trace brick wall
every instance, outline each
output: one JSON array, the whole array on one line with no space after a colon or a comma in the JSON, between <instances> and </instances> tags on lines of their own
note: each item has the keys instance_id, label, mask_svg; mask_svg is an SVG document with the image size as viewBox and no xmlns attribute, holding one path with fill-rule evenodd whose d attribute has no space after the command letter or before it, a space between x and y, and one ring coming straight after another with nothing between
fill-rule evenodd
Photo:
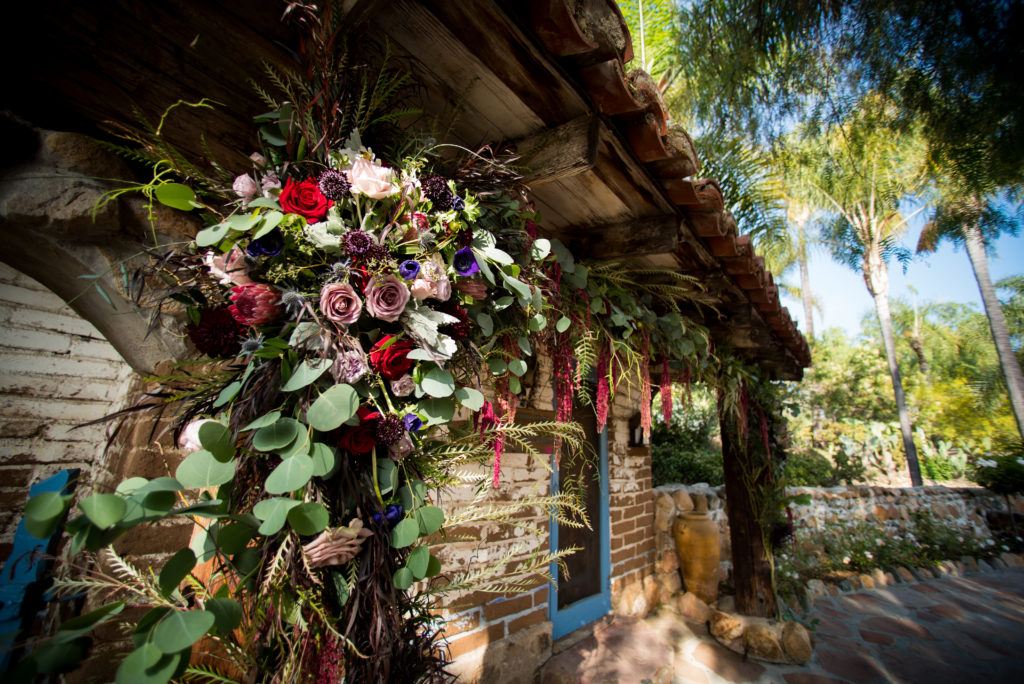
<instances>
[{"instance_id":1,"label":"brick wall","mask_svg":"<svg viewBox=\"0 0 1024 684\"><path fill-rule=\"evenodd\" d=\"M78 490L88 491L94 470L103 467L108 424L76 428L80 424L105 416L120 407L131 388L135 374L92 325L78 316L53 293L21 273L0 262L0 442L0 559L6 559L31 484L65 468L80 468L84 472Z\"/></svg>"},{"instance_id":2,"label":"brick wall","mask_svg":"<svg viewBox=\"0 0 1024 684\"><path fill-rule=\"evenodd\" d=\"M471 592L449 596L439 614L447 620L445 633L454 662L450 670L460 675L460 681L496 683L532 682L536 671L551 655L551 624L548 618L549 587L541 581L525 593L501 595ZM630 419L638 410L636 391L631 397L620 391L611 407L609 423L609 501L611 564L610 574L613 612L644 616L660 599L659 588L654 581L654 508L649 447L630 446ZM432 547L445 569L480 569L500 558L514 544L524 542L526 534L509 526L485 523L458 526L450 532L467 538ZM533 462L524 454L506 453L503 457L500 487L488 497L497 503L549 491L551 476L543 464ZM541 358L524 406L517 415L518 420L552 419L553 396L547 362ZM456 515L472 496L468 489L442 502L449 515ZM547 532L547 515L535 508L525 516ZM546 534L542 540L530 540L530 548L545 552L550 542ZM491 468L480 468L479 475L489 477Z\"/></svg>"}]
</instances>

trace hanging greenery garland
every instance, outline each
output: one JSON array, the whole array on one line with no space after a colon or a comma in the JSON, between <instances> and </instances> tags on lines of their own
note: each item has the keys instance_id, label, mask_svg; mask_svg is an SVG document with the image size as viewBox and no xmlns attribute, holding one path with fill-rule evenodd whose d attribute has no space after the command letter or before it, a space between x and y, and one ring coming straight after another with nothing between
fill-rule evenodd
<instances>
[{"instance_id":1,"label":"hanging greenery garland","mask_svg":"<svg viewBox=\"0 0 1024 684\"><path fill-rule=\"evenodd\" d=\"M532 527L514 517L518 508L543 507L563 525L588 524L575 488L498 505L486 499L501 484L501 453L519 451L547 466L551 456L533 445L541 435L555 439L557 453L582 454L584 432L570 418L592 372L597 374L596 406L601 428L608 422L610 401L623 381L636 385L650 430L651 362L661 367L661 385L668 384L669 362L688 369L707 354L707 332L684 317L677 302L691 298L699 284L672 272L635 269L622 263L582 264L562 243L542 237L507 155L485 148L444 163L433 140L393 126L408 111L391 104L408 77L389 63L374 71L348 62L336 12L295 4L285 13L301 27L307 67L303 75L269 74L276 91L260 89L271 111L257 118L262 146L249 172L232 178L211 161L189 162L166 143L158 126L117 129L135 145L127 153L152 165L153 182L130 188L173 208L201 214L206 225L187 246L156 250L134 294L160 316L184 312L183 331L203 358L162 379L137 408L171 413L184 458L173 474L151 480L136 477L82 500L67 527L73 554L92 554L93 563L57 588L67 594L89 589L103 605L67 623L20 665L24 677L74 666L48 657L130 606L149 610L127 628L134 648L118 667L117 682L216 681L308 682L445 680L446 655L431 607L443 592L476 590L505 592L528 588L568 552L512 552L489 568L455 575L430 551L455 524L491 519ZM141 572L112 551L110 544L130 529L174 517L194 520L197 533L157 571ZM527 374L541 350L552 360L558 403L555 421L517 425L515 417ZM39 533L58 524L72 502L55 494L32 500L25 515ZM475 487L471 504L447 512L440 504L446 489Z\"/></svg>"}]
</instances>

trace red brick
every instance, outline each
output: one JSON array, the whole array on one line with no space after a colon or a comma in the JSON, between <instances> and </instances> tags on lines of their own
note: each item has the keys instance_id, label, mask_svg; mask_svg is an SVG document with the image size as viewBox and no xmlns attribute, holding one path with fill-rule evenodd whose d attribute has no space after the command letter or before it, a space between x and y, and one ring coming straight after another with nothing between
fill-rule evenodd
<instances>
[{"instance_id":1,"label":"red brick","mask_svg":"<svg viewBox=\"0 0 1024 684\"><path fill-rule=\"evenodd\" d=\"M549 591L548 587L544 587L533 594L534 599L533 603L534 607L546 604L548 601Z\"/></svg>"},{"instance_id":2,"label":"red brick","mask_svg":"<svg viewBox=\"0 0 1024 684\"><path fill-rule=\"evenodd\" d=\"M614 551L624 546L624 540L620 537L614 537L610 540L611 544L611 550Z\"/></svg>"},{"instance_id":3,"label":"red brick","mask_svg":"<svg viewBox=\"0 0 1024 684\"><path fill-rule=\"evenodd\" d=\"M638 544L650 536L651 532L647 529L640 528L642 529L637 529L625 535L625 543L628 545Z\"/></svg>"},{"instance_id":4,"label":"red brick","mask_svg":"<svg viewBox=\"0 0 1024 684\"><path fill-rule=\"evenodd\" d=\"M623 519L623 510L619 508L615 508L610 510L610 519L612 523L618 522Z\"/></svg>"},{"instance_id":5,"label":"red brick","mask_svg":"<svg viewBox=\"0 0 1024 684\"><path fill-rule=\"evenodd\" d=\"M539 609L512 621L508 625L508 632L510 635L537 624L544 622L547 618L547 609Z\"/></svg>"},{"instance_id":6,"label":"red brick","mask_svg":"<svg viewBox=\"0 0 1024 684\"><path fill-rule=\"evenodd\" d=\"M611 563L614 565L633 557L634 553L632 549L627 548L615 551L611 554Z\"/></svg>"},{"instance_id":7,"label":"red brick","mask_svg":"<svg viewBox=\"0 0 1024 684\"><path fill-rule=\"evenodd\" d=\"M622 535L636 529L636 519L630 519L618 523L612 524L611 529L612 535Z\"/></svg>"},{"instance_id":8,"label":"red brick","mask_svg":"<svg viewBox=\"0 0 1024 684\"><path fill-rule=\"evenodd\" d=\"M450 638L454 636L477 628L480 623L480 611L474 611L471 613L466 613L448 616L446 623L441 632L442 636Z\"/></svg>"},{"instance_id":9,"label":"red brick","mask_svg":"<svg viewBox=\"0 0 1024 684\"><path fill-rule=\"evenodd\" d=\"M532 598L528 595L522 595L515 598L497 601L483 605L483 616L485 620L489 622L531 608L533 604Z\"/></svg>"},{"instance_id":10,"label":"red brick","mask_svg":"<svg viewBox=\"0 0 1024 684\"><path fill-rule=\"evenodd\" d=\"M506 625L502 622L489 626L485 629L474 632L449 642L449 651L453 659L484 646L492 642L503 638L505 634L504 629Z\"/></svg>"}]
</instances>

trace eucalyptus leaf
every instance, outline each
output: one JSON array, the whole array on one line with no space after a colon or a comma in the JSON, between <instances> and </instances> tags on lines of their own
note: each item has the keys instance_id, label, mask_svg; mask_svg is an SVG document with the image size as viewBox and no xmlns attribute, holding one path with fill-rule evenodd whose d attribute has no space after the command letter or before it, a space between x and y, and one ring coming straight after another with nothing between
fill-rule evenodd
<instances>
[{"instance_id":1,"label":"eucalyptus leaf","mask_svg":"<svg viewBox=\"0 0 1024 684\"><path fill-rule=\"evenodd\" d=\"M379 459L377 462L377 475L378 485L381 495L385 496L394 490L398 482L398 469L395 463L390 459Z\"/></svg>"},{"instance_id":2,"label":"eucalyptus leaf","mask_svg":"<svg viewBox=\"0 0 1024 684\"><path fill-rule=\"evenodd\" d=\"M575 269L575 259L571 251L558 239L552 239L550 242L550 248L557 260L563 274L571 274Z\"/></svg>"},{"instance_id":3,"label":"eucalyptus leaf","mask_svg":"<svg viewBox=\"0 0 1024 684\"><path fill-rule=\"evenodd\" d=\"M521 359L514 359L508 362L508 370L517 377L522 377L526 372L528 368L527 363Z\"/></svg>"},{"instance_id":4,"label":"eucalyptus leaf","mask_svg":"<svg viewBox=\"0 0 1024 684\"><path fill-rule=\"evenodd\" d=\"M487 362L492 374L495 375L503 375L508 369L508 363L503 359L495 357L491 357Z\"/></svg>"},{"instance_id":5,"label":"eucalyptus leaf","mask_svg":"<svg viewBox=\"0 0 1024 684\"><path fill-rule=\"evenodd\" d=\"M514 264L514 259L507 253L502 250L495 247L487 247L482 250L484 257L490 261L503 265L510 265Z\"/></svg>"},{"instance_id":6,"label":"eucalyptus leaf","mask_svg":"<svg viewBox=\"0 0 1024 684\"><path fill-rule=\"evenodd\" d=\"M444 520L444 516L443 512L440 508L433 506L423 506L415 510L415 516L418 522L420 535L424 536L432 534L436 532L442 527Z\"/></svg>"},{"instance_id":7,"label":"eucalyptus leaf","mask_svg":"<svg viewBox=\"0 0 1024 684\"><path fill-rule=\"evenodd\" d=\"M242 386L242 382L238 381L234 381L225 387L218 396L213 405L214 408L218 408L225 405L231 401L236 397Z\"/></svg>"},{"instance_id":8,"label":"eucalyptus leaf","mask_svg":"<svg viewBox=\"0 0 1024 684\"><path fill-rule=\"evenodd\" d=\"M253 513L258 519L263 521L258 531L261 535L268 536L275 534L282 529L287 519L287 515L290 510L301 503L295 499L279 497L259 501L253 508Z\"/></svg>"},{"instance_id":9,"label":"eucalyptus leaf","mask_svg":"<svg viewBox=\"0 0 1024 684\"><path fill-rule=\"evenodd\" d=\"M165 654L177 653L187 648L204 636L215 623L215 614L202 610L189 610L187 611L174 611L166 616L157 626L153 633L153 644Z\"/></svg>"},{"instance_id":10,"label":"eucalyptus leaf","mask_svg":"<svg viewBox=\"0 0 1024 684\"><path fill-rule=\"evenodd\" d=\"M307 360L302 362L295 370L284 384L281 390L287 392L295 391L307 386L318 379L333 363L332 359L322 358L323 359Z\"/></svg>"},{"instance_id":11,"label":"eucalyptus leaf","mask_svg":"<svg viewBox=\"0 0 1024 684\"><path fill-rule=\"evenodd\" d=\"M456 400L461 404L472 411L476 412L482 409L484 402L484 395L476 389L468 387L459 387L454 394Z\"/></svg>"},{"instance_id":12,"label":"eucalyptus leaf","mask_svg":"<svg viewBox=\"0 0 1024 684\"><path fill-rule=\"evenodd\" d=\"M240 430L244 432L272 425L280 419L281 415L281 411L272 411L254 420Z\"/></svg>"},{"instance_id":13,"label":"eucalyptus leaf","mask_svg":"<svg viewBox=\"0 0 1024 684\"><path fill-rule=\"evenodd\" d=\"M525 336L519 336L517 339L517 343L521 350L527 355L532 355L532 347L530 343L529 338Z\"/></svg>"},{"instance_id":14,"label":"eucalyptus leaf","mask_svg":"<svg viewBox=\"0 0 1024 684\"><path fill-rule=\"evenodd\" d=\"M441 565L439 559L431 554L428 561L428 566L425 575L426 578L431 578L439 574L441 570Z\"/></svg>"},{"instance_id":15,"label":"eucalyptus leaf","mask_svg":"<svg viewBox=\"0 0 1024 684\"><path fill-rule=\"evenodd\" d=\"M241 624L243 613L241 606L236 600L229 598L214 598L206 601L204 605L204 609L214 615L215 620L214 625L217 633L225 636Z\"/></svg>"},{"instance_id":16,"label":"eucalyptus leaf","mask_svg":"<svg viewBox=\"0 0 1024 684\"><path fill-rule=\"evenodd\" d=\"M127 656L121 663L116 673L115 684L138 684L142 682L149 682L153 681L146 673L166 656L163 652L152 643L144 642ZM170 679L170 671L167 678L155 680L164 682Z\"/></svg>"},{"instance_id":17,"label":"eucalyptus leaf","mask_svg":"<svg viewBox=\"0 0 1024 684\"><path fill-rule=\"evenodd\" d=\"M337 428L357 414L359 403L359 398L354 388L346 384L336 384L327 390L317 398L307 411L306 419L310 426L322 432L328 432Z\"/></svg>"},{"instance_id":18,"label":"eucalyptus leaf","mask_svg":"<svg viewBox=\"0 0 1024 684\"><path fill-rule=\"evenodd\" d=\"M329 522L329 515L327 509L321 504L314 502L307 502L294 507L287 513L287 521L294 531L300 535L307 536L318 534L326 528Z\"/></svg>"},{"instance_id":19,"label":"eucalyptus leaf","mask_svg":"<svg viewBox=\"0 0 1024 684\"><path fill-rule=\"evenodd\" d=\"M566 316L563 316L557 321L556 326L556 331L559 333L563 333L570 327L572 322L570 318Z\"/></svg>"},{"instance_id":20,"label":"eucalyptus leaf","mask_svg":"<svg viewBox=\"0 0 1024 684\"><path fill-rule=\"evenodd\" d=\"M196 235L196 245L201 248L210 247L219 243L228 233L232 227L227 223L222 223L217 225L206 228L200 231Z\"/></svg>"},{"instance_id":21,"label":"eucalyptus leaf","mask_svg":"<svg viewBox=\"0 0 1024 684\"><path fill-rule=\"evenodd\" d=\"M425 546L418 546L411 551L406 561L406 567L409 569L416 580L421 580L425 576L430 556L429 549Z\"/></svg>"},{"instance_id":22,"label":"eucalyptus leaf","mask_svg":"<svg viewBox=\"0 0 1024 684\"><path fill-rule=\"evenodd\" d=\"M198 431L199 441L203 448L210 452L220 461L226 462L233 458L235 450L233 435L230 429L218 421L210 421L202 424Z\"/></svg>"},{"instance_id":23,"label":"eucalyptus leaf","mask_svg":"<svg viewBox=\"0 0 1024 684\"><path fill-rule=\"evenodd\" d=\"M185 577L193 570L196 564L196 554L189 548L184 548L175 553L164 565L159 574L159 586L164 595L169 595L176 590Z\"/></svg>"},{"instance_id":24,"label":"eucalyptus leaf","mask_svg":"<svg viewBox=\"0 0 1024 684\"><path fill-rule=\"evenodd\" d=\"M324 477L330 474L337 466L337 456L335 450L329 446L320 442L316 442L311 445L310 454L314 464L313 475L316 477Z\"/></svg>"},{"instance_id":25,"label":"eucalyptus leaf","mask_svg":"<svg viewBox=\"0 0 1024 684\"><path fill-rule=\"evenodd\" d=\"M480 327L483 335L489 337L493 334L494 328L493 319L486 313L482 312L476 315L476 321Z\"/></svg>"},{"instance_id":26,"label":"eucalyptus leaf","mask_svg":"<svg viewBox=\"0 0 1024 684\"><path fill-rule=\"evenodd\" d=\"M419 535L419 526L416 520L407 517L398 523L391 532L391 545L395 548L403 548L408 546L415 542Z\"/></svg>"},{"instance_id":27,"label":"eucalyptus leaf","mask_svg":"<svg viewBox=\"0 0 1024 684\"><path fill-rule=\"evenodd\" d=\"M286 447L293 442L305 430L301 423L292 418L283 418L270 425L260 428L253 436L253 447L260 451L269 452Z\"/></svg>"},{"instance_id":28,"label":"eucalyptus leaf","mask_svg":"<svg viewBox=\"0 0 1024 684\"><path fill-rule=\"evenodd\" d=\"M264 484L264 489L271 494L285 494L304 486L313 477L314 465L313 459L307 455L298 453L282 461L268 476Z\"/></svg>"},{"instance_id":29,"label":"eucalyptus leaf","mask_svg":"<svg viewBox=\"0 0 1024 684\"><path fill-rule=\"evenodd\" d=\"M258 197L248 202L248 208L265 208L277 210L281 209L279 202L275 199L268 197Z\"/></svg>"},{"instance_id":30,"label":"eucalyptus leaf","mask_svg":"<svg viewBox=\"0 0 1024 684\"><path fill-rule=\"evenodd\" d=\"M56 529L70 502L70 498L62 496L55 492L44 492L32 497L27 503L24 509L24 520L27 531L37 538L45 539L51 536Z\"/></svg>"},{"instance_id":31,"label":"eucalyptus leaf","mask_svg":"<svg viewBox=\"0 0 1024 684\"><path fill-rule=\"evenodd\" d=\"M189 455L178 467L175 473L176 479L185 487L191 489L197 489L219 485L229 481L234 477L237 461L222 462L216 459L213 454L205 450L199 450Z\"/></svg>"},{"instance_id":32,"label":"eucalyptus leaf","mask_svg":"<svg viewBox=\"0 0 1024 684\"><path fill-rule=\"evenodd\" d=\"M546 327L547 321L546 317L540 313L535 313L528 321L528 326L531 331L538 332L542 330Z\"/></svg>"},{"instance_id":33,"label":"eucalyptus leaf","mask_svg":"<svg viewBox=\"0 0 1024 684\"><path fill-rule=\"evenodd\" d=\"M536 238L531 245L531 258L536 261L540 261L546 258L550 254L552 245L550 241L544 238Z\"/></svg>"},{"instance_id":34,"label":"eucalyptus leaf","mask_svg":"<svg viewBox=\"0 0 1024 684\"><path fill-rule=\"evenodd\" d=\"M123 498L113 494L95 494L81 501L78 506L93 525L104 530L109 528L121 520L127 509L127 504Z\"/></svg>"},{"instance_id":35,"label":"eucalyptus leaf","mask_svg":"<svg viewBox=\"0 0 1024 684\"><path fill-rule=\"evenodd\" d=\"M116 601L104 605L84 615L78 616L65 622L59 627L54 639L62 643L66 643L86 634L98 625L118 614L125 608L125 601Z\"/></svg>"},{"instance_id":36,"label":"eucalyptus leaf","mask_svg":"<svg viewBox=\"0 0 1024 684\"><path fill-rule=\"evenodd\" d=\"M236 554L244 548L252 538L255 531L251 526L238 522L234 522L222 526L218 526L215 533L215 541L218 548L222 553L230 556Z\"/></svg>"},{"instance_id":37,"label":"eucalyptus leaf","mask_svg":"<svg viewBox=\"0 0 1024 684\"><path fill-rule=\"evenodd\" d=\"M421 414L426 420L425 425L430 426L450 422L454 416L456 408L456 402L449 398L435 399L427 398L419 401L417 405L417 413Z\"/></svg>"},{"instance_id":38,"label":"eucalyptus leaf","mask_svg":"<svg viewBox=\"0 0 1024 684\"><path fill-rule=\"evenodd\" d=\"M252 237L255 240L260 238L268 234L281 223L284 215L279 211L274 210L268 212L262 216L262 220L259 227Z\"/></svg>"},{"instance_id":39,"label":"eucalyptus leaf","mask_svg":"<svg viewBox=\"0 0 1024 684\"><path fill-rule=\"evenodd\" d=\"M412 584L414 580L413 573L406 567L401 567L393 574L393 583L395 588L403 591L409 588Z\"/></svg>"},{"instance_id":40,"label":"eucalyptus leaf","mask_svg":"<svg viewBox=\"0 0 1024 684\"><path fill-rule=\"evenodd\" d=\"M451 375L446 371L438 367L434 367L428 371L426 375L422 380L420 384L426 394L432 397L441 398L451 396L455 390L455 382Z\"/></svg>"},{"instance_id":41,"label":"eucalyptus leaf","mask_svg":"<svg viewBox=\"0 0 1024 684\"><path fill-rule=\"evenodd\" d=\"M513 376L508 379L509 381L509 390L514 394L519 394L522 389L521 383L518 377Z\"/></svg>"}]
</instances>

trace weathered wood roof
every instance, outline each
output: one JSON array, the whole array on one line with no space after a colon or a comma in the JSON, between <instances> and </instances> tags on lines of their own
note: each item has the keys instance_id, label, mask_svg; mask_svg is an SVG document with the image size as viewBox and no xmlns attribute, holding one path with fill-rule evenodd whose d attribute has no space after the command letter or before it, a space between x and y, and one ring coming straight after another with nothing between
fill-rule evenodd
<instances>
[{"instance_id":1,"label":"weathered wood roof","mask_svg":"<svg viewBox=\"0 0 1024 684\"><path fill-rule=\"evenodd\" d=\"M628 33L612 0L537 0L518 2L487 0L347 0L342 3L357 41L385 45L416 74L423 106L430 113L454 117L450 139L469 148L496 141L516 141L544 231L563 240L579 253L597 258L626 257L698 277L706 288L691 315L708 326L717 343L728 345L779 378L796 379L810 362L808 346L779 300L777 289L747 238L739 235L714 180L690 180L697 162L686 132L668 130L657 100L627 85L624 64L632 57ZM265 109L247 80L261 75L264 62L294 69L297 46L292 30L280 23L281 1L177 0L161 3L102 0L87 3L39 0L16 9L15 33L22 37L5 47L22 56L15 76L13 110L39 126L89 131L99 120L127 120L135 106L154 119L172 102L207 97L225 105L214 111L187 111L174 118L165 134L183 150L201 153L196 132L202 132L209 152L229 168L248 169L247 153L254 148L252 117ZM48 26L45 49L35 46L40 25Z\"/></svg>"}]
</instances>

